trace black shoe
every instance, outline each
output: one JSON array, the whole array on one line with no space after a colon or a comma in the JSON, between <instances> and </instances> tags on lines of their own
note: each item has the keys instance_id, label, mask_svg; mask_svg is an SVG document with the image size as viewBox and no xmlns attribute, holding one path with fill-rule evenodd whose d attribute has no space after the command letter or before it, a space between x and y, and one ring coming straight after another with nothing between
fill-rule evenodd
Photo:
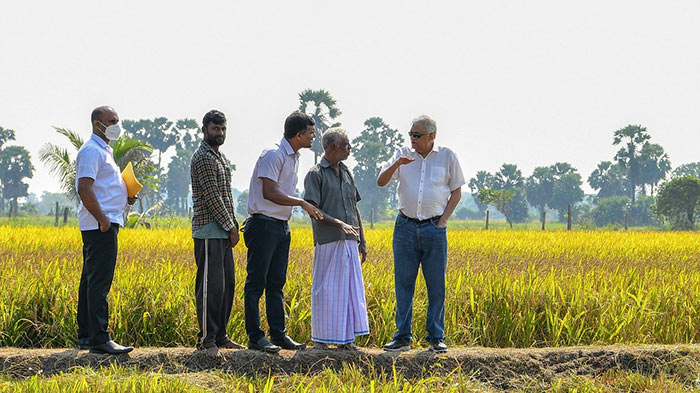
<instances>
[{"instance_id":1,"label":"black shoe","mask_svg":"<svg viewBox=\"0 0 700 393\"><path fill-rule=\"evenodd\" d=\"M88 342L88 339L86 338L79 338L77 342L77 346L79 350L89 350L91 347Z\"/></svg>"},{"instance_id":2,"label":"black shoe","mask_svg":"<svg viewBox=\"0 0 700 393\"><path fill-rule=\"evenodd\" d=\"M429 340L428 341L430 346L430 350L436 353L442 353L447 352L448 348L443 339L431 339Z\"/></svg>"},{"instance_id":3,"label":"black shoe","mask_svg":"<svg viewBox=\"0 0 700 393\"><path fill-rule=\"evenodd\" d=\"M411 349L411 340L397 338L391 342L383 346L383 350L391 352L400 352L407 351Z\"/></svg>"},{"instance_id":4,"label":"black shoe","mask_svg":"<svg viewBox=\"0 0 700 393\"><path fill-rule=\"evenodd\" d=\"M256 350L269 353L275 353L279 352L281 348L278 346L273 344L264 337L262 337L255 342L249 340L248 344L248 348L252 350Z\"/></svg>"},{"instance_id":5,"label":"black shoe","mask_svg":"<svg viewBox=\"0 0 700 393\"><path fill-rule=\"evenodd\" d=\"M112 340L110 340L102 344L90 346L90 353L115 354L113 355L123 354L131 352L134 348L131 346L123 346L118 344Z\"/></svg>"},{"instance_id":6,"label":"black shoe","mask_svg":"<svg viewBox=\"0 0 700 393\"><path fill-rule=\"evenodd\" d=\"M301 350L306 348L305 344L298 343L296 342L288 336L284 336L281 340L274 340L273 343L274 344L282 348L282 349L291 350Z\"/></svg>"}]
</instances>

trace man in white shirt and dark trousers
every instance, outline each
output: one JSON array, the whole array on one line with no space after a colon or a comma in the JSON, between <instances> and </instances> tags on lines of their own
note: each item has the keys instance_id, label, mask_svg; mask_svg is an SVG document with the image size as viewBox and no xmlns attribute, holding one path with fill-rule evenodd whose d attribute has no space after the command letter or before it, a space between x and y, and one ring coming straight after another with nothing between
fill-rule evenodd
<instances>
[{"instance_id":1,"label":"man in white shirt and dark trousers","mask_svg":"<svg viewBox=\"0 0 700 393\"><path fill-rule=\"evenodd\" d=\"M315 135L313 118L303 113L293 112L285 121L283 138L274 148L265 150L257 160L250 183L248 204L247 208L249 216L243 228L244 239L247 249L247 276L244 289L245 328L249 338L248 348L268 352L277 352L281 349L299 350L306 346L296 342L286 335L283 289L285 283L291 237L288 223L294 206L301 206L312 218L323 219L320 210L303 199L296 197L297 173L300 148L310 148ZM265 294L267 319L270 330L270 341L260 327L259 301L264 290Z\"/></svg>"},{"instance_id":2,"label":"man in white shirt and dark trousers","mask_svg":"<svg viewBox=\"0 0 700 393\"><path fill-rule=\"evenodd\" d=\"M126 186L122 178L120 169L113 158L113 151L108 143L119 138L121 132L118 115L114 109L104 105L93 110L91 117L93 133L80 149L76 158L76 188L80 198L78 217L83 243L83 267L79 288L77 317L78 329L78 347L97 353L120 354L130 352L134 347L124 347L114 342L107 331L108 323L108 305L107 298L113 279L117 254L117 238L119 229L124 223L124 216L127 204L132 205L137 197L128 197Z\"/></svg>"},{"instance_id":3,"label":"man in white shirt and dark trousers","mask_svg":"<svg viewBox=\"0 0 700 393\"><path fill-rule=\"evenodd\" d=\"M439 352L448 351L444 341L444 315L445 281L447 257L447 243L446 230L448 219L461 199L461 186L466 183L456 155L448 148L435 146L436 122L428 116L421 116L413 120L410 132L411 148L405 147L398 150L394 157L379 175L377 182L380 187L398 179L399 212L394 226L393 243L397 330L391 342L383 347L387 351L406 351L411 348L412 334L412 309L416 278L420 265L426 283L428 298L428 307L426 319L427 340L432 351Z\"/></svg>"}]
</instances>

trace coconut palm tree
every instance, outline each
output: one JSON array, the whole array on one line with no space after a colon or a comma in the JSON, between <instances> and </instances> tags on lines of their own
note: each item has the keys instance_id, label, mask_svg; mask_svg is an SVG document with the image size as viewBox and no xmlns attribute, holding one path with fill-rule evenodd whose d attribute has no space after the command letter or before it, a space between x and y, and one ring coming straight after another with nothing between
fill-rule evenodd
<instances>
[{"instance_id":1,"label":"coconut palm tree","mask_svg":"<svg viewBox=\"0 0 700 393\"><path fill-rule=\"evenodd\" d=\"M72 130L53 126L56 132L67 137L73 149L66 148L52 143L47 143L40 149L39 157L42 162L49 167L51 173L57 176L62 191L66 193L71 200L77 203L79 199L75 185L75 178L76 172L74 155L84 143L83 138ZM146 168L150 154L153 150L150 145L137 139L125 135L121 138L111 142L115 161L122 169L131 161L137 176Z\"/></svg>"},{"instance_id":2,"label":"coconut palm tree","mask_svg":"<svg viewBox=\"0 0 700 393\"><path fill-rule=\"evenodd\" d=\"M140 169L146 162L153 150L153 148L147 143L141 140L125 135L117 140L109 142L112 148L115 161L122 171L130 161L134 167L134 171L138 174Z\"/></svg>"}]
</instances>

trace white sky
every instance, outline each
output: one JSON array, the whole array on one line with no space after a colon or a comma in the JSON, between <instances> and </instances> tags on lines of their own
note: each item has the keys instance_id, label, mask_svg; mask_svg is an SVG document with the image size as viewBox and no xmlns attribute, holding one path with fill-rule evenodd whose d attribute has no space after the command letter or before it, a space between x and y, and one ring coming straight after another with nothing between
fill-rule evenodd
<instances>
[{"instance_id":1,"label":"white sky","mask_svg":"<svg viewBox=\"0 0 700 393\"><path fill-rule=\"evenodd\" d=\"M200 120L205 112L215 107L227 114L229 132L223 151L238 168L232 183L239 189L247 188L255 160L264 147L280 140L284 118L298 106L298 93L307 88L330 90L344 114L339 118L352 137L359 135L364 119L377 115L405 134L413 117L429 113L438 123L438 143L456 150L467 179L481 169L494 172L503 162L516 163L527 177L535 167L565 160L577 167L585 180L600 160L611 160L616 150L611 144L613 131L630 123L646 125L654 142L664 146L674 166L700 160L697 147L700 143L700 1L684 1L454 1L294 1L266 2L206 1L187 2L130 0L114 2L92 1L3 1L0 5L0 126L17 130L17 143L29 148L36 170L29 192L58 191L58 185L37 157L44 142L68 144L50 125L73 129L90 136L89 114L94 107L107 104L116 108L123 120L165 116L172 120L188 117ZM300 167L300 178L313 161L313 154L305 149Z\"/></svg>"}]
</instances>

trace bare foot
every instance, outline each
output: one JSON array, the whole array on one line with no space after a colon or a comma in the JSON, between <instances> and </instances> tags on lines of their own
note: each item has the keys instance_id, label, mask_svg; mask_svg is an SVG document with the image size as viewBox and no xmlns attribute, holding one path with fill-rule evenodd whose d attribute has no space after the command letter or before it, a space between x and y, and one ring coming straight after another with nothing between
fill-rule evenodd
<instances>
[{"instance_id":1,"label":"bare foot","mask_svg":"<svg viewBox=\"0 0 700 393\"><path fill-rule=\"evenodd\" d=\"M343 345L338 345L338 349L342 350L355 351L359 351L359 348L351 342L350 343L342 344Z\"/></svg>"},{"instance_id":2,"label":"bare foot","mask_svg":"<svg viewBox=\"0 0 700 393\"><path fill-rule=\"evenodd\" d=\"M313 349L318 350L327 350L329 349L327 344L318 342L317 341L314 345Z\"/></svg>"},{"instance_id":3,"label":"bare foot","mask_svg":"<svg viewBox=\"0 0 700 393\"><path fill-rule=\"evenodd\" d=\"M227 339L227 340L217 346L222 349L245 349L245 347L229 339Z\"/></svg>"},{"instance_id":4,"label":"bare foot","mask_svg":"<svg viewBox=\"0 0 700 393\"><path fill-rule=\"evenodd\" d=\"M220 352L218 347L214 346L213 347L205 348L205 352L208 357L219 360L223 360L224 358L223 354Z\"/></svg>"}]
</instances>

